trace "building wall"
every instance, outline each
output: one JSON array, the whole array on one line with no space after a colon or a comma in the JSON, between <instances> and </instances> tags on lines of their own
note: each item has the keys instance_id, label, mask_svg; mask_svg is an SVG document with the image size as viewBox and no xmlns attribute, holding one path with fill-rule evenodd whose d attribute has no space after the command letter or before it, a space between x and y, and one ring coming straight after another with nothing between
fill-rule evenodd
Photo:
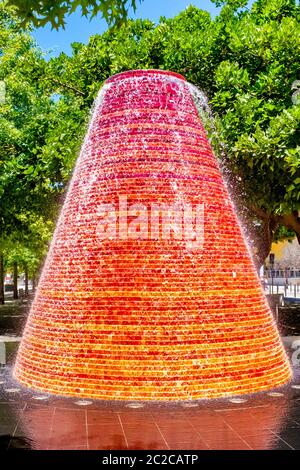
<instances>
[{"instance_id":1,"label":"building wall","mask_svg":"<svg viewBox=\"0 0 300 470\"><path fill-rule=\"evenodd\" d=\"M300 269L300 246L296 238L291 242L287 241L287 240L275 243L272 244L271 252L275 254L275 265L279 267L288 268L295 268Z\"/></svg>"}]
</instances>

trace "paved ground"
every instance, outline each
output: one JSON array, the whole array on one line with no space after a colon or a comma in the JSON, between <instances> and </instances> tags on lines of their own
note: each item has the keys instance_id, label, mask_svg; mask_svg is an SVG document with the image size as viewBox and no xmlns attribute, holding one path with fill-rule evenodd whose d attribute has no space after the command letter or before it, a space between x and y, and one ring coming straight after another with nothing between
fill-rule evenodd
<instances>
[{"instance_id":1,"label":"paved ground","mask_svg":"<svg viewBox=\"0 0 300 470\"><path fill-rule=\"evenodd\" d=\"M300 369L295 369L295 383L276 391L233 399L163 404L110 402L68 399L44 395L21 388L11 378L11 368L4 367L0 377L0 448L61 449L173 449L284 449L288 450L300 449Z\"/></svg>"},{"instance_id":2,"label":"paved ground","mask_svg":"<svg viewBox=\"0 0 300 470\"><path fill-rule=\"evenodd\" d=\"M290 359L294 361L294 382L279 390L235 399L188 402L170 404L109 402L69 399L45 395L22 388L11 378L11 366L19 340L18 336L22 330L29 305L20 304L15 311L13 304L8 304L2 317L4 328L0 326L1 344L5 344L5 366L0 367L0 449L28 448L33 449L101 449L105 450L122 449L169 449L173 450L214 449L300 449L300 351L300 337L291 336L284 339Z\"/></svg>"}]
</instances>

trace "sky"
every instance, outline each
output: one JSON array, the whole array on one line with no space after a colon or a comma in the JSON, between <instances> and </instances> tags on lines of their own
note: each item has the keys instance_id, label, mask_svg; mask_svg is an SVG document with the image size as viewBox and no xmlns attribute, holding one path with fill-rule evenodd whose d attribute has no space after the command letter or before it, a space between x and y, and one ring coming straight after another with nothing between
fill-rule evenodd
<instances>
[{"instance_id":1,"label":"sky","mask_svg":"<svg viewBox=\"0 0 300 470\"><path fill-rule=\"evenodd\" d=\"M107 28L107 24L99 15L91 21L81 16L79 11L69 16L66 20L67 24L65 30L61 29L57 32L56 30L51 31L51 26L37 29L32 34L40 47L49 56L57 56L61 51L71 55L71 42L78 42L87 43L91 35L103 33ZM158 23L160 16L172 17L176 15L191 4L197 7L209 11L213 16L220 10L208 0L144 0L141 4L137 1L137 10L135 15L132 11L129 17L136 18L149 19Z\"/></svg>"}]
</instances>

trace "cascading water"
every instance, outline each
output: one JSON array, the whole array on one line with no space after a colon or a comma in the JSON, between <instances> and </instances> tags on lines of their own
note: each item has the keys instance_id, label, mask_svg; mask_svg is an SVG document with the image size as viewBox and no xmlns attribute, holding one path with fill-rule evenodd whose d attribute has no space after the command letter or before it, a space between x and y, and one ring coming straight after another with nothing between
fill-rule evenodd
<instances>
[{"instance_id":1,"label":"cascading water","mask_svg":"<svg viewBox=\"0 0 300 470\"><path fill-rule=\"evenodd\" d=\"M291 377L291 371L273 318L265 298L247 245L217 163L209 144L193 99L194 92L182 76L168 72L150 70L125 72L108 79L96 101L90 126L72 178L27 323L13 375L24 385L56 394L106 399L171 400L210 398L264 391L286 383Z\"/></svg>"}]
</instances>

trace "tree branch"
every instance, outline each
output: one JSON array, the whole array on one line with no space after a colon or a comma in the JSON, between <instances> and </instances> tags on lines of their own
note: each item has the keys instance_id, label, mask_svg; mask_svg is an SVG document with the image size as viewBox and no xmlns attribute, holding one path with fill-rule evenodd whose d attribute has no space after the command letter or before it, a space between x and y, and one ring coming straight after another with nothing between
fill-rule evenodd
<instances>
[{"instance_id":1,"label":"tree branch","mask_svg":"<svg viewBox=\"0 0 300 470\"><path fill-rule=\"evenodd\" d=\"M248 207L251 212L257 217L260 219L265 220L269 220L270 218L270 214L269 214L262 209L258 207L250 205Z\"/></svg>"},{"instance_id":2,"label":"tree branch","mask_svg":"<svg viewBox=\"0 0 300 470\"><path fill-rule=\"evenodd\" d=\"M298 242L300 245L300 218L297 211L292 212L294 213L287 214L280 216L279 217L279 221L288 228L293 230L295 231Z\"/></svg>"},{"instance_id":3,"label":"tree branch","mask_svg":"<svg viewBox=\"0 0 300 470\"><path fill-rule=\"evenodd\" d=\"M50 80L64 88L66 88L75 92L81 95L81 96L85 96L85 93L78 89L72 86L59 81L59 80L52 78L50 78Z\"/></svg>"}]
</instances>

